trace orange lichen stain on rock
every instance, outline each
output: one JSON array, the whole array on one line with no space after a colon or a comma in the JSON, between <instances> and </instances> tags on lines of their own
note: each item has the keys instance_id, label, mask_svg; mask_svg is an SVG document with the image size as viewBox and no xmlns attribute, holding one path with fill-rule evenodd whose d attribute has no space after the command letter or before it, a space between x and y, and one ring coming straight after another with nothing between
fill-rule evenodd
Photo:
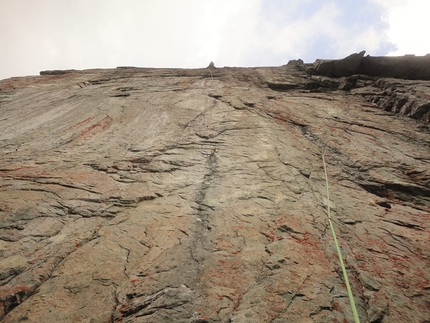
<instances>
[{"instance_id":1,"label":"orange lichen stain on rock","mask_svg":"<svg viewBox=\"0 0 430 323\"><path fill-rule=\"evenodd\" d=\"M130 308L129 304L125 304L123 305L119 308L119 312L123 313L127 312Z\"/></svg>"},{"instance_id":2,"label":"orange lichen stain on rock","mask_svg":"<svg viewBox=\"0 0 430 323\"><path fill-rule=\"evenodd\" d=\"M226 240L222 239L221 238L219 242L218 240L217 247L223 250L230 249L233 247L232 244L228 243Z\"/></svg>"},{"instance_id":3,"label":"orange lichen stain on rock","mask_svg":"<svg viewBox=\"0 0 430 323\"><path fill-rule=\"evenodd\" d=\"M288 228L288 231L291 231L297 233L301 233L303 229L302 220L304 220L300 217L296 216L292 217L289 215L290 216L283 217L275 221L274 220L275 227L276 225L277 230L281 230L285 231L285 224ZM284 226L284 228L281 227Z\"/></svg>"},{"instance_id":4,"label":"orange lichen stain on rock","mask_svg":"<svg viewBox=\"0 0 430 323\"><path fill-rule=\"evenodd\" d=\"M341 310L341 306L338 302L334 301L336 302L333 302L331 306L332 306L332 309L340 312Z\"/></svg>"},{"instance_id":5,"label":"orange lichen stain on rock","mask_svg":"<svg viewBox=\"0 0 430 323\"><path fill-rule=\"evenodd\" d=\"M198 314L200 320L208 320L211 318L208 315L202 314L203 310L203 308L198 308L195 310L199 313L195 313Z\"/></svg>"},{"instance_id":6,"label":"orange lichen stain on rock","mask_svg":"<svg viewBox=\"0 0 430 323\"><path fill-rule=\"evenodd\" d=\"M285 125L286 122L290 123L292 122L299 125L305 125L308 123L294 113L294 107L299 107L300 105L294 102L288 101L288 105L292 108L287 111L286 112L284 104L287 102L281 99L279 103L272 101L272 105L263 106L263 109L265 112L273 117L275 122Z\"/></svg>"},{"instance_id":7,"label":"orange lichen stain on rock","mask_svg":"<svg viewBox=\"0 0 430 323\"><path fill-rule=\"evenodd\" d=\"M240 306L242 302L243 295L244 294L240 293L236 302L235 303L234 309L232 310L237 311Z\"/></svg>"},{"instance_id":8,"label":"orange lichen stain on rock","mask_svg":"<svg viewBox=\"0 0 430 323\"><path fill-rule=\"evenodd\" d=\"M97 187L98 193L105 194L108 196L119 197L118 192L114 184L113 180L110 179L109 176L102 172L96 172L91 170L87 171L70 171L68 170L61 173L62 178L61 183L75 187L79 187L83 184L87 188Z\"/></svg>"},{"instance_id":9,"label":"orange lichen stain on rock","mask_svg":"<svg viewBox=\"0 0 430 323\"><path fill-rule=\"evenodd\" d=\"M67 143L73 142L73 144L77 144L81 140L88 140L97 134L107 129L111 126L113 120L110 116L106 116L100 120L89 125L82 129L77 132L72 133L69 140L67 140ZM78 128L83 125L89 121L93 120L93 118L89 118L79 123L74 125L73 125L65 130L71 130L75 128Z\"/></svg>"},{"instance_id":10,"label":"orange lichen stain on rock","mask_svg":"<svg viewBox=\"0 0 430 323\"><path fill-rule=\"evenodd\" d=\"M364 242L366 245L366 249L371 250L382 253L387 248L387 244L381 239L375 239L367 237L364 241Z\"/></svg>"},{"instance_id":11,"label":"orange lichen stain on rock","mask_svg":"<svg viewBox=\"0 0 430 323\"><path fill-rule=\"evenodd\" d=\"M12 171L24 170L29 169L33 169L39 167L38 165L24 165L20 166L15 166L12 168L13 167L9 167L3 168L2 166L2 171L1 169L0 173L5 173L5 174Z\"/></svg>"},{"instance_id":12,"label":"orange lichen stain on rock","mask_svg":"<svg viewBox=\"0 0 430 323\"><path fill-rule=\"evenodd\" d=\"M0 175L1 177L5 177L24 178L22 179L28 178L32 178L43 177L43 175L47 175L47 172L43 170L38 170L36 169L40 167L37 165L21 165L23 166L19 166L12 168L2 168L2 170L0 170Z\"/></svg>"},{"instance_id":13,"label":"orange lichen stain on rock","mask_svg":"<svg viewBox=\"0 0 430 323\"><path fill-rule=\"evenodd\" d=\"M261 231L260 232L260 233L267 237L271 242L275 242L273 241L277 240L276 234L275 230L271 229L273 230Z\"/></svg>"},{"instance_id":14,"label":"orange lichen stain on rock","mask_svg":"<svg viewBox=\"0 0 430 323\"><path fill-rule=\"evenodd\" d=\"M314 236L308 232L304 232L303 239L293 239L303 249L298 253L305 255L313 255L310 258L305 256L307 260L311 263L317 263L328 268L329 266L329 259L320 241Z\"/></svg>"},{"instance_id":15,"label":"orange lichen stain on rock","mask_svg":"<svg viewBox=\"0 0 430 323\"><path fill-rule=\"evenodd\" d=\"M95 135L99 132L109 128L112 123L113 119L109 116L105 116L104 118L97 122L87 127L79 132L80 137L87 140L94 136Z\"/></svg>"},{"instance_id":16,"label":"orange lichen stain on rock","mask_svg":"<svg viewBox=\"0 0 430 323\"><path fill-rule=\"evenodd\" d=\"M225 259L220 261L213 266L207 269L202 275L200 281L208 287L209 292L206 297L211 299L214 301L218 301L223 299L223 297L228 297L238 308L243 294L249 284L249 280L244 273L245 269L242 263L236 259ZM219 291L220 287L223 291L221 294Z\"/></svg>"},{"instance_id":17,"label":"orange lichen stain on rock","mask_svg":"<svg viewBox=\"0 0 430 323\"><path fill-rule=\"evenodd\" d=\"M199 314L199 319L208 320L211 318L208 315L202 314L203 310L203 308L197 308L198 316Z\"/></svg>"},{"instance_id":18,"label":"orange lichen stain on rock","mask_svg":"<svg viewBox=\"0 0 430 323\"><path fill-rule=\"evenodd\" d=\"M238 230L247 230L247 227L244 225L236 225L234 228Z\"/></svg>"},{"instance_id":19,"label":"orange lichen stain on rock","mask_svg":"<svg viewBox=\"0 0 430 323\"><path fill-rule=\"evenodd\" d=\"M286 300L282 298L282 296L274 294L269 294L264 297L265 302L263 303L267 304L264 309L262 308L261 310L264 310L270 321L274 320L277 317L286 310L287 306Z\"/></svg>"},{"instance_id":20,"label":"orange lichen stain on rock","mask_svg":"<svg viewBox=\"0 0 430 323\"><path fill-rule=\"evenodd\" d=\"M396 264L400 263L398 264L404 265L405 263L409 263L410 259L411 258L405 255L390 255L389 257L391 261L392 262Z\"/></svg>"},{"instance_id":21,"label":"orange lichen stain on rock","mask_svg":"<svg viewBox=\"0 0 430 323\"><path fill-rule=\"evenodd\" d=\"M74 128L77 128L82 125L89 122L89 121L93 119L93 117L90 117L78 123L67 128L66 131L70 130Z\"/></svg>"},{"instance_id":22,"label":"orange lichen stain on rock","mask_svg":"<svg viewBox=\"0 0 430 323\"><path fill-rule=\"evenodd\" d=\"M237 233L234 233L234 236L233 236L226 234L222 234L217 238L216 243L217 248L220 250L226 251L232 254L236 254L241 251L242 247L242 246L241 242L236 238L238 237Z\"/></svg>"},{"instance_id":23,"label":"orange lichen stain on rock","mask_svg":"<svg viewBox=\"0 0 430 323\"><path fill-rule=\"evenodd\" d=\"M187 82L182 82L181 85L181 89L184 90L189 88L192 83L191 81L185 81Z\"/></svg>"},{"instance_id":24,"label":"orange lichen stain on rock","mask_svg":"<svg viewBox=\"0 0 430 323\"><path fill-rule=\"evenodd\" d=\"M333 322L338 323L348 323L348 322L345 318L341 321L339 321L336 317L335 319L334 317Z\"/></svg>"},{"instance_id":25,"label":"orange lichen stain on rock","mask_svg":"<svg viewBox=\"0 0 430 323\"><path fill-rule=\"evenodd\" d=\"M316 251L320 251L321 249L319 246L319 241L315 239L316 238L309 233L310 232L306 232L305 231L303 240L297 240L300 245L305 246L308 248L314 249Z\"/></svg>"}]
</instances>

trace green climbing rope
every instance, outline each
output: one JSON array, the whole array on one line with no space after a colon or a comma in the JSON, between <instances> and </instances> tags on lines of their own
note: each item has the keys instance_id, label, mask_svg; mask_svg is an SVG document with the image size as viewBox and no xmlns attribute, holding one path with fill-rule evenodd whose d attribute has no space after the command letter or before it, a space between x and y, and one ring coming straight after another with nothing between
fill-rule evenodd
<instances>
[{"instance_id":1,"label":"green climbing rope","mask_svg":"<svg viewBox=\"0 0 430 323\"><path fill-rule=\"evenodd\" d=\"M333 237L338 256L342 270L344 278L345 283L347 288L349 298L354 318L355 323L360 323L351 288L346 270L341 252L336 236L333 224L331 220L330 211L330 203L329 190L328 179L325 160L324 158L324 154L322 154L322 157L325 175L327 195L327 210L328 216L327 218Z\"/></svg>"}]
</instances>

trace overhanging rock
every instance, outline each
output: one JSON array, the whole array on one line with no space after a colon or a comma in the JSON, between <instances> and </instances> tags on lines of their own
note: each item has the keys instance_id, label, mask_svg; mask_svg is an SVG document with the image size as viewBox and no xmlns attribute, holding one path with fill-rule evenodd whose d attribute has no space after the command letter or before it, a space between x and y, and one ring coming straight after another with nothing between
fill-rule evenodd
<instances>
[{"instance_id":1,"label":"overhanging rock","mask_svg":"<svg viewBox=\"0 0 430 323\"><path fill-rule=\"evenodd\" d=\"M336 78L356 74L360 67L361 62L366 51L363 51L359 53L352 54L343 59L335 60L323 60L319 59L314 62L313 66L313 73L317 75L323 75Z\"/></svg>"},{"instance_id":2,"label":"overhanging rock","mask_svg":"<svg viewBox=\"0 0 430 323\"><path fill-rule=\"evenodd\" d=\"M364 57L365 51L358 53L352 54L343 59L335 60L323 60L319 59L314 62L311 72L317 75L323 75L331 77L335 77L350 76L356 74L362 74L370 76L385 77L389 77L402 79L419 80L430 80L430 54L423 56L408 55L395 57L376 57L368 56Z\"/></svg>"}]
</instances>

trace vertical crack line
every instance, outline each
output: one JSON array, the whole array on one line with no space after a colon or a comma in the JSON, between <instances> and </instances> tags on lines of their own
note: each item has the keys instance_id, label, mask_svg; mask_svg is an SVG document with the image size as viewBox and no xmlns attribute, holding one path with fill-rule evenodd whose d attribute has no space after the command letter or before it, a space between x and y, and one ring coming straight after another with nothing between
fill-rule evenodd
<instances>
[{"instance_id":1,"label":"vertical crack line","mask_svg":"<svg viewBox=\"0 0 430 323\"><path fill-rule=\"evenodd\" d=\"M207 257L207 253L209 249L206 244L209 240L206 235L209 225L209 217L215 208L208 204L206 200L208 190L212 187L215 179L216 179L218 171L218 159L216 155L216 148L206 155L206 172L202 179L195 196L194 202L198 205L196 214L197 224L193 234L194 238L190 249L191 257L198 265L199 268L203 260Z\"/></svg>"},{"instance_id":2,"label":"vertical crack line","mask_svg":"<svg viewBox=\"0 0 430 323\"><path fill-rule=\"evenodd\" d=\"M293 291L291 299L285 309L285 313L287 311L293 302L296 297L299 296L300 296L299 291L300 289L305 283L312 275L313 274L308 274L304 279L301 284L297 287L295 291Z\"/></svg>"},{"instance_id":3,"label":"vertical crack line","mask_svg":"<svg viewBox=\"0 0 430 323\"><path fill-rule=\"evenodd\" d=\"M216 149L213 149L211 153L208 156L206 163L206 168L207 170L204 176L196 194L195 201L198 205L198 215L201 219L202 216L206 217L202 219L203 222L207 222L207 217L209 212L208 209L213 210L213 207L205 203L207 193L208 189L212 186L213 182L217 175L217 168L218 160L216 156Z\"/></svg>"},{"instance_id":4,"label":"vertical crack line","mask_svg":"<svg viewBox=\"0 0 430 323\"><path fill-rule=\"evenodd\" d=\"M124 265L124 269L123 270L124 274L128 279L129 277L129 275L127 273L127 267L129 263L129 257L131 252L130 249L125 247L120 244L117 245L122 249L126 251L126 257Z\"/></svg>"}]
</instances>

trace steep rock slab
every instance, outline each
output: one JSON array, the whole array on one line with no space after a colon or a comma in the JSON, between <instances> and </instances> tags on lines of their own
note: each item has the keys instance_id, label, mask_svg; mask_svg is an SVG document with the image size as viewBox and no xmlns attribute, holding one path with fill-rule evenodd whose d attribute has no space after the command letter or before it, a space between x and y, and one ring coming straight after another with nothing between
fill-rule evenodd
<instances>
[{"instance_id":1,"label":"steep rock slab","mask_svg":"<svg viewBox=\"0 0 430 323\"><path fill-rule=\"evenodd\" d=\"M427 124L381 110L357 89L346 92L337 90L341 79L318 79L307 75L298 64L274 68L233 68L192 70L121 68L113 70L51 71L40 77L17 78L0 82L1 94L0 144L2 155L1 163L0 296L3 322L333 322L353 321L346 292L326 220L325 185L321 154L325 152L328 165L333 214L361 320L365 322L425 322L430 320L429 232L430 204L429 148L430 140ZM379 87L371 80L361 87L372 91Z\"/></svg>"}]
</instances>

